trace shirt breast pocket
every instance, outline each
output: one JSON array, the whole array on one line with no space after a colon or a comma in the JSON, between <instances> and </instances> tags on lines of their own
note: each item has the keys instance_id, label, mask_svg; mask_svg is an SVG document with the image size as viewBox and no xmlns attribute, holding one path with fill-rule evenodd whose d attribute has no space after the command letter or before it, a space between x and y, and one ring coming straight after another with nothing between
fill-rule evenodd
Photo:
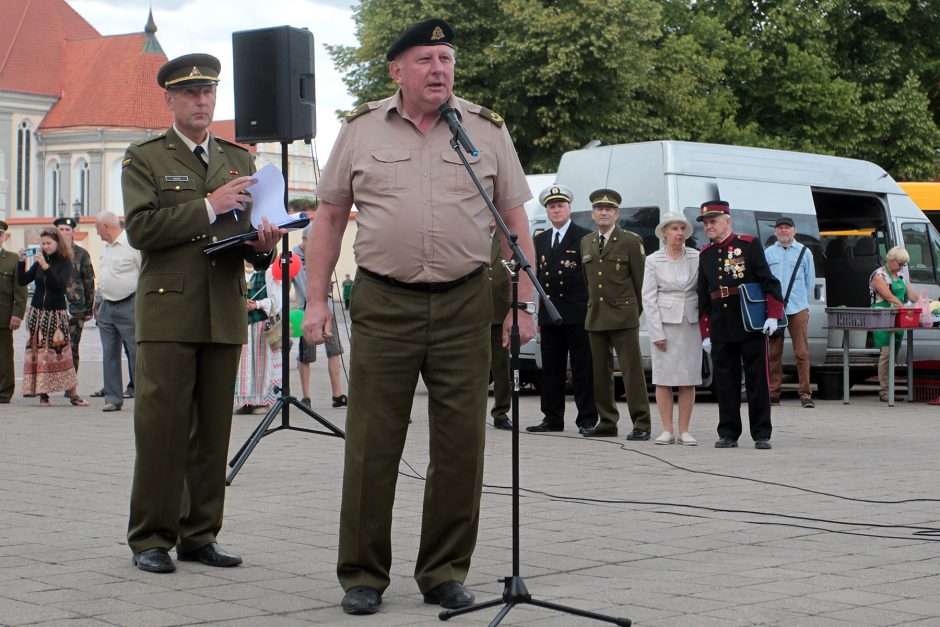
<instances>
[{"instance_id":1,"label":"shirt breast pocket","mask_svg":"<svg viewBox=\"0 0 940 627\"><path fill-rule=\"evenodd\" d=\"M412 165L410 151L391 149L371 151L372 160L370 170L367 175L379 189L387 191L403 191L409 188L409 169Z\"/></svg>"},{"instance_id":2,"label":"shirt breast pocket","mask_svg":"<svg viewBox=\"0 0 940 627\"><path fill-rule=\"evenodd\" d=\"M454 151L445 151L440 154L443 161L444 161L442 175L442 188L445 193L456 194L466 194L474 191L475 187L460 158ZM468 162L476 169L474 164L478 164L480 160L479 156L466 155ZM481 177L481 173L477 173L477 177Z\"/></svg>"},{"instance_id":3,"label":"shirt breast pocket","mask_svg":"<svg viewBox=\"0 0 940 627\"><path fill-rule=\"evenodd\" d=\"M174 206L203 196L197 188L195 181L189 180L171 180L161 179L160 184L159 197L161 206Z\"/></svg>"}]
</instances>

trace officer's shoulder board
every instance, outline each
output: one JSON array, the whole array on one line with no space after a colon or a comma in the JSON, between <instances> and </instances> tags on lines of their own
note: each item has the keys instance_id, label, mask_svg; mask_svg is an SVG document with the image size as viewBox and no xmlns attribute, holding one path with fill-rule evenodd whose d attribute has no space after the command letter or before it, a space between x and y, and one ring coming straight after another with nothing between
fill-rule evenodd
<instances>
[{"instance_id":1,"label":"officer's shoulder board","mask_svg":"<svg viewBox=\"0 0 940 627\"><path fill-rule=\"evenodd\" d=\"M752 235L742 234L736 234L736 238L749 243L753 243L755 239L756 238Z\"/></svg>"},{"instance_id":2,"label":"officer's shoulder board","mask_svg":"<svg viewBox=\"0 0 940 627\"><path fill-rule=\"evenodd\" d=\"M361 104L345 114L344 119L348 124L364 114L381 106L381 101L373 101Z\"/></svg>"},{"instance_id":3,"label":"officer's shoulder board","mask_svg":"<svg viewBox=\"0 0 940 627\"><path fill-rule=\"evenodd\" d=\"M221 144L239 149L247 152L249 150L244 146L240 145L234 142L226 140L217 136L213 136L214 140Z\"/></svg>"},{"instance_id":4,"label":"officer's shoulder board","mask_svg":"<svg viewBox=\"0 0 940 627\"><path fill-rule=\"evenodd\" d=\"M473 111L485 119L486 119L498 127L502 127L504 123L504 120L502 116L486 108L481 106L478 111Z\"/></svg>"},{"instance_id":5,"label":"officer's shoulder board","mask_svg":"<svg viewBox=\"0 0 940 627\"><path fill-rule=\"evenodd\" d=\"M133 142L132 143L133 146L141 146L163 139L166 135L166 131L158 134L143 138Z\"/></svg>"}]
</instances>

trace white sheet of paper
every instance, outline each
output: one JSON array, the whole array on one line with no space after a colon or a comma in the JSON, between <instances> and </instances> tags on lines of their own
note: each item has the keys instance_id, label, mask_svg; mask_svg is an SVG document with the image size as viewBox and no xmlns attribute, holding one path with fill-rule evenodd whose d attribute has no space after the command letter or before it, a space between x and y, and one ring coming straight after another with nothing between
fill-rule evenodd
<instances>
[{"instance_id":1,"label":"white sheet of paper","mask_svg":"<svg viewBox=\"0 0 940 627\"><path fill-rule=\"evenodd\" d=\"M256 172L253 176L258 182L246 189L251 193L252 201L251 224L257 229L265 216L271 224L280 226L294 219L288 214L284 205L284 182L282 172L273 164L269 163Z\"/></svg>"}]
</instances>

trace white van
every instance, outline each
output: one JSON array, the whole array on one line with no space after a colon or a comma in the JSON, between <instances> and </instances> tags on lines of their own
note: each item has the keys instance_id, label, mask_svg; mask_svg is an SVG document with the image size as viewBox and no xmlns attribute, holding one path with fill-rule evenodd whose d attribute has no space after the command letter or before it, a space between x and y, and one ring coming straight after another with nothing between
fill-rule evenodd
<instances>
[{"instance_id":1,"label":"white van","mask_svg":"<svg viewBox=\"0 0 940 627\"><path fill-rule=\"evenodd\" d=\"M827 333L825 306L869 306L868 279L888 248L902 243L911 255L910 278L915 292L925 288L931 299L940 298L940 235L921 210L881 167L865 161L787 151L673 141L660 141L580 149L563 154L555 180L573 189L572 221L594 230L588 197L596 188L613 188L622 195L619 226L643 236L647 252L659 249L653 230L664 212L682 211L696 226L688 245L700 248L707 243L700 223L695 221L701 202L717 198L731 203L734 231L755 236L766 246L773 242L774 222L782 214L795 219L798 240L813 252L818 282L810 300L809 344L813 375L821 396L841 397L841 332ZM865 332L851 333L852 382L868 378L876 369L878 352ZM915 359L935 358L940 352L940 340L935 333L914 331ZM648 337L641 326L641 344L646 371L650 370ZM793 358L788 339L784 355L784 368L793 369Z\"/></svg>"}]
</instances>

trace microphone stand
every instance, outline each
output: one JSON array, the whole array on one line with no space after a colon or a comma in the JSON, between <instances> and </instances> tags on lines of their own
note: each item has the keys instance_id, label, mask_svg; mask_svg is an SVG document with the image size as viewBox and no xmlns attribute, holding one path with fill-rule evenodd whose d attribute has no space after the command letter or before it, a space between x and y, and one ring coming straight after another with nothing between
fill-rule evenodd
<instances>
[{"instance_id":1,"label":"microphone stand","mask_svg":"<svg viewBox=\"0 0 940 627\"><path fill-rule=\"evenodd\" d=\"M229 463L231 469L226 478L226 485L230 487L234 478L262 438L275 432L283 430L292 430L344 438L344 432L290 394L290 348L291 348L289 315L284 315L284 310L290 312L290 278L289 269L292 253L290 249L288 233L282 236L280 261L281 265L282 301L281 326L282 345L280 350L282 362L282 385L273 389L278 396L275 402ZM292 404L328 430L324 431L290 425L289 411ZM282 140L282 174L284 181L284 202L287 207L288 183L288 143ZM277 414L281 414L281 424L272 428L271 425Z\"/></svg>"},{"instance_id":2,"label":"microphone stand","mask_svg":"<svg viewBox=\"0 0 940 627\"><path fill-rule=\"evenodd\" d=\"M481 196L490 210L501 232L509 243L512 253L512 261L506 266L511 266L512 318L510 352L510 363L512 375L511 407L512 423L512 452L511 457L512 479L512 575L499 580L504 586L503 595L499 598L456 609L439 612L439 620L445 621L452 617L505 604L489 625L496 627L516 605L528 604L569 614L628 627L632 624L630 619L612 617L533 598L520 574L519 467L519 395L520 387L519 364L520 340L518 321L518 310L525 307L518 300L519 267L526 272L539 295L549 317L553 324L559 324L562 318L538 281L528 261L517 244L517 234L511 233L471 167L461 149L458 137L467 137L455 117L452 124L448 119L453 136L449 143L459 157ZM467 141L468 151L473 145Z\"/></svg>"}]
</instances>

